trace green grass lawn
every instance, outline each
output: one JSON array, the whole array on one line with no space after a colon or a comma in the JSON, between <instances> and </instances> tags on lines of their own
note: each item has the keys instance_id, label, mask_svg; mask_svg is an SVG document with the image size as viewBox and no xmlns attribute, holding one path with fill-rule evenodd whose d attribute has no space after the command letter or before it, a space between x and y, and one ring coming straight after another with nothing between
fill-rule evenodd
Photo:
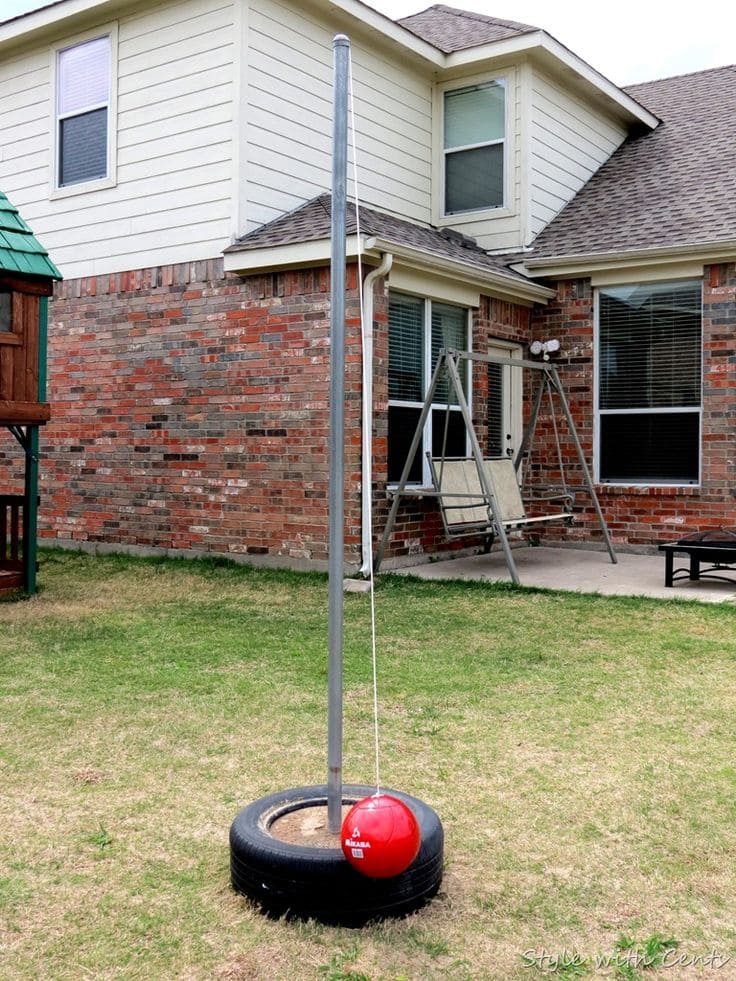
<instances>
[{"instance_id":1,"label":"green grass lawn","mask_svg":"<svg viewBox=\"0 0 736 981\"><path fill-rule=\"evenodd\" d=\"M229 888L227 833L238 808L275 790L326 780L326 578L255 570L227 565L106 558L44 552L39 595L30 601L0 603L0 978L343 979L648 978L736 978L736 612L732 607L547 593L483 584L422 582L384 576L377 590L383 782L428 801L442 817L446 835L446 873L440 896L412 918L355 931L267 920ZM374 776L368 597L351 593L345 597L345 781L370 783ZM618 963L596 968L595 955L617 955ZM713 952L726 963L696 964Z\"/></svg>"}]
</instances>

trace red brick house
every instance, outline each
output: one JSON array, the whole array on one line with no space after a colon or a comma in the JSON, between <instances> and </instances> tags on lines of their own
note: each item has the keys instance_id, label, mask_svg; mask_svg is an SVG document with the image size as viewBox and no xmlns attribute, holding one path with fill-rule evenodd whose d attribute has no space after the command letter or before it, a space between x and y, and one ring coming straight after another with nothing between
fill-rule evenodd
<instances>
[{"instance_id":1,"label":"red brick house","mask_svg":"<svg viewBox=\"0 0 736 981\"><path fill-rule=\"evenodd\" d=\"M0 74L4 125L0 185L45 243L64 275L51 306L50 356L54 415L44 434L42 527L48 540L75 547L220 553L280 565L322 564L326 558L329 200L331 37L341 31L352 38L362 205L359 226L348 216L346 560L359 564L362 532L361 371L356 255L360 249L373 334L373 514L378 534L417 419L437 351L441 345L526 358L533 340L559 339L558 365L611 534L618 547L647 547L694 530L734 525L736 373L736 70L728 67L620 90L541 29L438 6L394 23L354 0L297 4L284 0L169 0L148 11L127 0L65 0L0 25ZM516 372L475 367L467 382L478 432L489 456L517 448L530 399ZM436 504L419 496L403 505L390 553L396 561L444 548ZM526 471L532 481L558 477L548 417ZM578 545L599 541L593 514L583 501L574 527L544 534ZM451 405L448 448L464 456L467 438ZM436 451L441 426L431 416L421 449ZM0 442L0 479L13 486L11 458ZM430 479L421 455L411 477L419 489Z\"/></svg>"}]
</instances>

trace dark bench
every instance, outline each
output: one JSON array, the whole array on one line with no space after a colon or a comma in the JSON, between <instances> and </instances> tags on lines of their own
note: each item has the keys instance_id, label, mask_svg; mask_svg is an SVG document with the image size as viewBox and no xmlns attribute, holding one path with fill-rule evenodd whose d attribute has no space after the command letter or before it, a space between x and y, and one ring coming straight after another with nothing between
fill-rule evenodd
<instances>
[{"instance_id":1,"label":"dark bench","mask_svg":"<svg viewBox=\"0 0 736 981\"><path fill-rule=\"evenodd\" d=\"M676 542L659 544L659 551L665 552L665 587L672 587L676 580L687 579L691 581L698 581L703 578L707 578L736 583L736 532L726 529L720 529L691 536ZM687 567L674 568L674 556L679 553L688 556L689 562ZM701 568L701 563L709 563L705 569ZM723 575L727 572L733 575Z\"/></svg>"}]
</instances>

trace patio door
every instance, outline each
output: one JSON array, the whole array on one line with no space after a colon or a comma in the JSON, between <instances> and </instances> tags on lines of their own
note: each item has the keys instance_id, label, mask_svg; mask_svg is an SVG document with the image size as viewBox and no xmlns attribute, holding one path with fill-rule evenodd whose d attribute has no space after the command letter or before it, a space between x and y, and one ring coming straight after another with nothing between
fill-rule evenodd
<instances>
[{"instance_id":1,"label":"patio door","mask_svg":"<svg viewBox=\"0 0 736 981\"><path fill-rule=\"evenodd\" d=\"M486 455L490 457L514 456L520 447L523 430L522 397L522 368L494 363L488 363L487 438ZM496 357L518 359L522 357L522 346L495 340L489 343L487 353Z\"/></svg>"}]
</instances>

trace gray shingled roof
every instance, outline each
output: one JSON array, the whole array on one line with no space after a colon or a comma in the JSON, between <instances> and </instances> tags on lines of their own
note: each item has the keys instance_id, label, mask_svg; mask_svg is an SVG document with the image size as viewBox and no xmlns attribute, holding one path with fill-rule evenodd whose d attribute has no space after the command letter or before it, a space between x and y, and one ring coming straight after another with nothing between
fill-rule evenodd
<instances>
[{"instance_id":1,"label":"gray shingled roof","mask_svg":"<svg viewBox=\"0 0 736 981\"><path fill-rule=\"evenodd\" d=\"M400 25L445 53L450 53L507 38L531 32L537 32L539 28L520 23L453 8L438 4L419 13L396 20Z\"/></svg>"},{"instance_id":2,"label":"gray shingled roof","mask_svg":"<svg viewBox=\"0 0 736 981\"><path fill-rule=\"evenodd\" d=\"M446 259L462 262L484 272L503 275L513 281L528 283L528 279L509 269L504 258L487 254L470 239L449 230L441 231L429 226L422 226L361 206L360 213L360 229L363 236L374 236L397 245L411 248ZM331 199L329 194L322 194L291 212L279 217L247 234L225 250L228 254L328 239L331 233ZM354 204L347 202L347 234L352 235L357 231Z\"/></svg>"},{"instance_id":3,"label":"gray shingled roof","mask_svg":"<svg viewBox=\"0 0 736 981\"><path fill-rule=\"evenodd\" d=\"M626 141L588 183L535 240L532 257L582 255L718 243L736 239L736 65L627 87L626 92L664 120L657 129Z\"/></svg>"}]
</instances>

